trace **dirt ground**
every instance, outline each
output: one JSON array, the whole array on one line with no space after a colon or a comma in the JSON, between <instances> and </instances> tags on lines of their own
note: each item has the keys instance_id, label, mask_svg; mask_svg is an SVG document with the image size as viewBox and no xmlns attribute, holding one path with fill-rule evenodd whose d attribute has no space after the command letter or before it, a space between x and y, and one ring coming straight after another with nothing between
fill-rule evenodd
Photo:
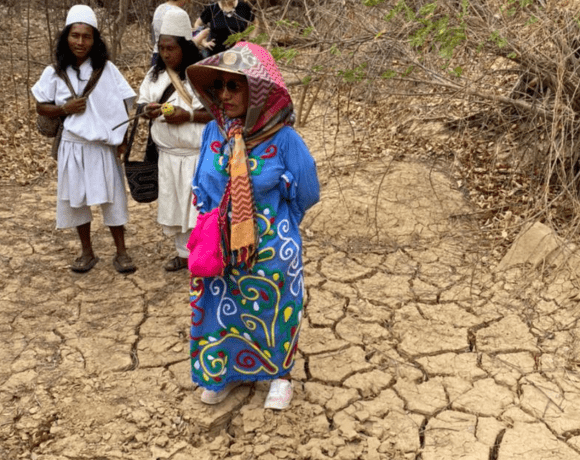
<instances>
[{"instance_id":1,"label":"dirt ground","mask_svg":"<svg viewBox=\"0 0 580 460\"><path fill-rule=\"evenodd\" d=\"M132 275L119 275L112 266L113 243L98 214L94 226L94 245L101 262L87 275L73 274L67 266L79 252L75 232L54 230L56 180L53 173L27 186L3 185L0 212L2 231L0 235L0 459L60 460L317 459L452 459L511 460L580 459L580 416L577 332L578 287L568 272L542 277L514 268L502 273L493 271L493 261L486 260L477 229L465 217L472 209L447 175L411 158L355 164L349 148L328 151L329 142L320 116L300 131L317 160L322 187L322 201L309 211L303 225L308 301L294 379L295 396L290 409L279 413L263 409L267 384L239 387L225 402L214 407L203 406L189 376L188 343L189 310L187 272L167 273L162 268L173 247L155 222L155 205L132 204L126 239L139 271Z\"/></svg>"},{"instance_id":2,"label":"dirt ground","mask_svg":"<svg viewBox=\"0 0 580 460\"><path fill-rule=\"evenodd\" d=\"M188 273L165 273L163 265L172 253L172 242L164 237L156 221L156 206L131 203L126 242L139 270L133 275L119 275L112 266L113 244L97 210L93 230L95 250L101 261L86 275L73 274L68 267L79 251L75 232L54 230L56 179L47 141L34 136L31 142L19 144L25 118L0 114L2 160L0 214L0 459L14 460L250 460L299 459L384 460L580 460L580 346L578 326L580 290L575 270L546 268L531 271L504 263L501 273L477 222L470 218L474 210L444 165L436 169L411 153L392 149L361 159L351 140L334 132L336 114L319 110L300 131L317 160L323 198L306 216L303 225L307 305L293 378L295 395L290 409L279 413L263 409L267 384L241 386L223 403L214 407L203 406L189 375L189 331ZM4 68L0 69L0 93L12 92L17 79ZM136 66L128 79L136 89L147 68ZM32 82L39 74L47 56L40 56L32 70ZM22 179L23 164L34 173ZM10 32L25 34L15 25Z\"/></svg>"}]
</instances>

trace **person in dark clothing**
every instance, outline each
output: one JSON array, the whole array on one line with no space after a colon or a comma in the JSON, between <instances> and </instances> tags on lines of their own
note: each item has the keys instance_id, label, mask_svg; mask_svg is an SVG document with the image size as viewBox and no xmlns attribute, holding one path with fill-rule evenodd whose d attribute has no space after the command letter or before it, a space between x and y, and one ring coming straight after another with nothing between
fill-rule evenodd
<instances>
[{"instance_id":1,"label":"person in dark clothing","mask_svg":"<svg viewBox=\"0 0 580 460\"><path fill-rule=\"evenodd\" d=\"M205 7L200 16L196 21L194 28L207 27L200 35L201 47L206 50L208 55L213 55L224 51L233 45L224 46L224 42L233 34L242 32L252 25L256 26L251 33L249 38L253 38L258 34L257 19L250 5L242 0L221 0Z\"/></svg>"}]
</instances>

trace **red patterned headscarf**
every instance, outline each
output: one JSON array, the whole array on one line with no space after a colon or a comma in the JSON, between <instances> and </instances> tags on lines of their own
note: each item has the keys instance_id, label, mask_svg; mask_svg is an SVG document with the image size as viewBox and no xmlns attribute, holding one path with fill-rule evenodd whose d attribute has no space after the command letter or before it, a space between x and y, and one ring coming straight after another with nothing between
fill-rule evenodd
<instances>
[{"instance_id":1,"label":"red patterned headscarf","mask_svg":"<svg viewBox=\"0 0 580 460\"><path fill-rule=\"evenodd\" d=\"M249 88L249 98L245 124L243 128L243 137L248 145L258 136L269 131L278 125L293 124L293 104L279 69L271 54L261 46L247 42L239 42L229 50L207 58L189 67L186 72L191 84L199 99L216 120L225 137L227 137L225 126L228 120L220 106L217 94L213 87L214 82L221 71L245 75L247 79Z\"/></svg>"}]
</instances>

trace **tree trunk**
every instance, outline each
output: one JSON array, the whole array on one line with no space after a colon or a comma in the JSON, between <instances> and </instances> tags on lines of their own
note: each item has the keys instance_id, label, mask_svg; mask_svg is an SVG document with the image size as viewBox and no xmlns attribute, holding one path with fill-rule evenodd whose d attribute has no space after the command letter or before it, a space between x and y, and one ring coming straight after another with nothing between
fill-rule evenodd
<instances>
[{"instance_id":1,"label":"tree trunk","mask_svg":"<svg viewBox=\"0 0 580 460\"><path fill-rule=\"evenodd\" d=\"M111 60L115 63L122 47L122 41L123 35L125 31L127 23L128 0L119 0L118 13L113 23L112 32L112 37Z\"/></svg>"}]
</instances>

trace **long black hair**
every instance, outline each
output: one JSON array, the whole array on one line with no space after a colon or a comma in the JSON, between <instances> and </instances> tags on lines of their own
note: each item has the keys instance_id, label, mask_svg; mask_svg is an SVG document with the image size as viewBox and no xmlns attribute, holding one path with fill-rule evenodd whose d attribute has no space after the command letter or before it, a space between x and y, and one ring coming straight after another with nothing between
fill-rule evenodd
<instances>
[{"instance_id":1,"label":"long black hair","mask_svg":"<svg viewBox=\"0 0 580 460\"><path fill-rule=\"evenodd\" d=\"M202 59L201 54L193 41L180 36L172 36L176 41L182 51L182 60L178 70L181 81L185 79L185 72L186 68ZM166 66L159 54L151 78L152 81L156 81L161 72L165 71Z\"/></svg>"},{"instance_id":2,"label":"long black hair","mask_svg":"<svg viewBox=\"0 0 580 460\"><path fill-rule=\"evenodd\" d=\"M57 73L66 71L66 69L69 65L78 70L76 64L76 58L69 47L68 38L72 24L70 24L63 29L57 39L55 54L56 69ZM101 37L100 32L95 28L91 26L93 30L93 34L94 42L88 57L91 61L92 67L96 71L104 67L109 57L107 46Z\"/></svg>"}]
</instances>

